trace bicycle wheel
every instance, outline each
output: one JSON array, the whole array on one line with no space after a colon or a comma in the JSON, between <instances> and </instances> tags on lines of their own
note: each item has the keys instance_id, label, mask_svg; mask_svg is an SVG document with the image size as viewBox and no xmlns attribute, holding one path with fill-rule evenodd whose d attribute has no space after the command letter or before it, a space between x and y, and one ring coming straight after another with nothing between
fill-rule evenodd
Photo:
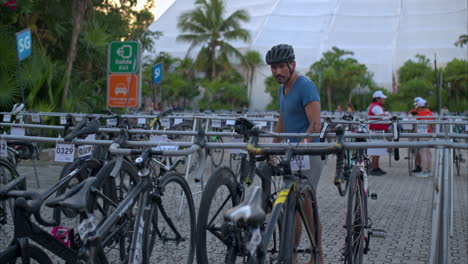
<instances>
[{"instance_id":1,"label":"bicycle wheel","mask_svg":"<svg viewBox=\"0 0 468 264\"><path fill-rule=\"evenodd\" d=\"M177 166L175 167L176 171L181 172L179 173L185 174L186 170L186 165L184 164L188 163L188 155L187 157L183 157L171 158L171 164L173 164L177 162ZM191 142L192 140L192 136L186 135L171 135L168 139L178 142ZM198 152L194 152L196 153L191 154L191 160L189 169L189 173L192 173L195 169L198 164L199 156ZM179 124L174 126L169 130L184 131L193 131L193 127L190 125L186 123L181 123Z\"/></svg>"},{"instance_id":2,"label":"bicycle wheel","mask_svg":"<svg viewBox=\"0 0 468 264\"><path fill-rule=\"evenodd\" d=\"M143 263L158 262L162 260L172 263L192 263L194 259L196 234L196 223L195 208L190 188L183 175L177 172L170 172L155 181L160 181L156 185L156 190L153 196L153 202L149 220L151 220L145 226L145 238L143 241Z\"/></svg>"},{"instance_id":3,"label":"bicycle wheel","mask_svg":"<svg viewBox=\"0 0 468 264\"><path fill-rule=\"evenodd\" d=\"M365 222L364 205L364 194L362 178L361 179L362 174L359 168L354 168L351 175L350 182L350 187L347 204L346 227L345 259L344 263L351 264L360 264L363 260L363 251L365 246L364 231Z\"/></svg>"},{"instance_id":4,"label":"bicycle wheel","mask_svg":"<svg viewBox=\"0 0 468 264\"><path fill-rule=\"evenodd\" d=\"M291 190L286 200L282 233L280 244L279 263L306 263L307 261L314 260L314 263L318 263L319 259L320 230L320 224L318 212L318 206L314 189L308 180L301 180L300 184L296 190ZM311 229L309 234L303 222L307 222ZM301 209L305 215L301 217Z\"/></svg>"},{"instance_id":5,"label":"bicycle wheel","mask_svg":"<svg viewBox=\"0 0 468 264\"><path fill-rule=\"evenodd\" d=\"M76 169L79 169L75 176L56 191L56 196L61 195L76 185L89 177L95 176L101 167L101 164L98 160L92 159L88 160L76 160L72 163L67 163L63 168L60 174L59 181ZM65 216L68 218L73 218L77 216L78 212L74 210L66 208L60 208L58 207L53 209L53 215L57 226L60 226L62 222L62 217Z\"/></svg>"},{"instance_id":6,"label":"bicycle wheel","mask_svg":"<svg viewBox=\"0 0 468 264\"><path fill-rule=\"evenodd\" d=\"M21 254L21 250L18 245L14 245L9 247L5 250L0 252L0 263L8 263L12 264L17 263L22 263ZM30 263L48 264L52 264L52 262L46 253L41 249L35 245L29 244L26 249L30 255Z\"/></svg>"},{"instance_id":7,"label":"bicycle wheel","mask_svg":"<svg viewBox=\"0 0 468 264\"><path fill-rule=\"evenodd\" d=\"M224 154L225 150L222 148L217 148L213 149L210 149L210 155L212 163L212 164L215 168L219 167L222 163L224 158ZM217 137L212 138L212 142L217 143L223 143L223 141L221 137L215 136Z\"/></svg>"},{"instance_id":8,"label":"bicycle wheel","mask_svg":"<svg viewBox=\"0 0 468 264\"><path fill-rule=\"evenodd\" d=\"M138 182L138 176L137 172L131 164L127 161L123 160L119 171L115 175L111 175L118 161L112 160L102 167L97 174L94 186L99 191L92 194L90 206L97 226L100 226L119 204ZM125 213L120 216L121 219L117 223L111 237L102 238L104 250L106 256L112 255L116 255L120 256L120 260L126 260L133 234L133 230L135 217L135 202Z\"/></svg>"},{"instance_id":9,"label":"bicycle wheel","mask_svg":"<svg viewBox=\"0 0 468 264\"><path fill-rule=\"evenodd\" d=\"M3 200L0 201L0 250L6 249L14 236L13 220L14 206L14 198ZM12 164L5 160L0 160L0 189L11 181L20 176ZM18 189L24 190L26 185L18 186Z\"/></svg>"},{"instance_id":10,"label":"bicycle wheel","mask_svg":"<svg viewBox=\"0 0 468 264\"><path fill-rule=\"evenodd\" d=\"M231 224L224 223L224 213L231 208L240 203L240 194L238 190L236 178L232 171L226 167L219 167L208 180L203 191L201 199L197 222L197 263L234 263L238 254L237 250L244 248L239 240L242 230L240 226Z\"/></svg>"}]
</instances>

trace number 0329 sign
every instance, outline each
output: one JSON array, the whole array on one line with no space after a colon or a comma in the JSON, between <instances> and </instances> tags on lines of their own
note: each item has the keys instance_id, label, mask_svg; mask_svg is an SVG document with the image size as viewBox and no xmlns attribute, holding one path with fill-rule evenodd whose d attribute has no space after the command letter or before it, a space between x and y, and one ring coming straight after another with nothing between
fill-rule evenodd
<instances>
[{"instance_id":1,"label":"number 0329 sign","mask_svg":"<svg viewBox=\"0 0 468 264\"><path fill-rule=\"evenodd\" d=\"M75 148L73 144L60 144L60 143L56 145L55 152L55 161L62 162L73 162L74 158L74 152Z\"/></svg>"}]
</instances>

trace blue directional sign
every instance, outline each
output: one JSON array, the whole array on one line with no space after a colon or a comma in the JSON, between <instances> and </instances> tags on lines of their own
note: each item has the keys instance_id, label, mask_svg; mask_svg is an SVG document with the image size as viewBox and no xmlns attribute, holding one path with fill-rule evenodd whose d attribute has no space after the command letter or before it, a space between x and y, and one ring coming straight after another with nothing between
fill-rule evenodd
<instances>
[{"instance_id":1,"label":"blue directional sign","mask_svg":"<svg viewBox=\"0 0 468 264\"><path fill-rule=\"evenodd\" d=\"M17 45L18 57L19 61L20 61L26 58L31 55L32 45L31 32L29 28L26 29L16 33L16 39Z\"/></svg>"},{"instance_id":2,"label":"blue directional sign","mask_svg":"<svg viewBox=\"0 0 468 264\"><path fill-rule=\"evenodd\" d=\"M153 66L152 71L153 80L153 84L155 84L159 83L162 79L163 70L162 69L162 63L160 63Z\"/></svg>"}]
</instances>

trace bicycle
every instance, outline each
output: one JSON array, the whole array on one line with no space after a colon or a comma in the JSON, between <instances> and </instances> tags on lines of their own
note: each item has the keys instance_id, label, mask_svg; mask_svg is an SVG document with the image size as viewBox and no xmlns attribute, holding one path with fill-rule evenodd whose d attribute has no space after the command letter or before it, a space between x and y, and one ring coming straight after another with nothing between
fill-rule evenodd
<instances>
[{"instance_id":1,"label":"bicycle","mask_svg":"<svg viewBox=\"0 0 468 264\"><path fill-rule=\"evenodd\" d=\"M315 263L319 262L320 240L318 206L314 188L305 176L301 172L300 168L296 173L292 174L291 161L294 155L323 155L342 152L343 129L340 125L336 130L338 142L331 147L319 148L288 147L287 149L273 149L258 148L251 144L247 144L247 150L250 154L261 155L259 154L274 155L286 154L277 167L277 175L283 177L283 186L278 192L274 201L270 219L265 229L260 228L266 216L261 207L261 195L258 194L259 188L255 189L251 197L228 211L225 215L225 219L229 222L248 224L251 235L244 242L249 254L248 263L265 263L268 244L272 236L272 231L283 210L283 222L280 237L279 255L274 263L293 263L300 258L299 253L310 254ZM306 232L306 240L296 236L297 231L296 224L303 226ZM337 173L341 173L343 168L337 168ZM295 216L300 215L300 222L295 222L299 219Z\"/></svg>"},{"instance_id":2,"label":"bicycle","mask_svg":"<svg viewBox=\"0 0 468 264\"><path fill-rule=\"evenodd\" d=\"M209 179L202 194L201 203L204 206L200 208L197 223L197 232L198 236L197 245L197 262L202 263L219 262L220 257L227 263L235 263L237 257L242 257L246 262L249 255L245 243L244 239L250 236L251 231L248 225L242 222L230 223L224 221L223 214L230 209L238 205L244 198L246 191L246 187L252 184L255 174L260 178L263 192L261 196L261 206L263 210L267 215L272 210L277 192L274 184L275 190L271 191L273 180L262 174L260 170L256 169L255 163L266 159L266 157L257 158L254 153L240 153L240 171L239 181L232 170L227 167L219 167ZM280 247L282 223L284 217L279 217L275 214L283 215L281 211L278 211L270 216L276 220L271 220L268 231L273 239L269 239L263 248L266 254L268 253L271 260L277 259ZM244 137L244 142L248 141L254 145L258 140L258 135L252 136L251 131L254 125L246 119L240 118L236 120L235 131ZM206 246L216 244L217 246L208 251ZM266 224L262 222L260 225L261 230L265 230ZM279 150L284 153L285 150Z\"/></svg>"},{"instance_id":3,"label":"bicycle","mask_svg":"<svg viewBox=\"0 0 468 264\"><path fill-rule=\"evenodd\" d=\"M368 198L369 194L368 181L368 171L370 167L370 159L366 152L366 149L361 148L353 150L350 157L346 157L343 161L352 162L347 164L343 167L347 168L343 174L337 174L333 182L337 188L340 195L345 196L348 190L346 218L345 226L346 232L345 243L342 252L343 262L349 264L359 264L363 262L363 254L368 254L371 236L378 237L386 237L386 231L382 229L372 229L373 224L368 212ZM393 140L398 142L399 138L398 119L395 115L392 119L392 126ZM368 133L367 126L364 125L362 120L357 133ZM395 148L393 152L395 160L399 160L399 149ZM357 138L355 142L367 142L366 138ZM376 201L377 195L373 192L371 199ZM341 155L349 154L349 152L345 152Z\"/></svg>"},{"instance_id":4,"label":"bicycle","mask_svg":"<svg viewBox=\"0 0 468 264\"><path fill-rule=\"evenodd\" d=\"M118 243L121 253L120 260L124 262L137 263L143 257L143 262L148 263L149 253L155 244L144 244L155 239L145 239L142 246L142 236L155 235L159 231L165 231L158 226L143 223L153 223L157 218L156 205L168 226L177 231L158 198L164 195L169 183L183 185L185 180L175 172L169 173L159 179L152 176L147 165L148 158L151 154L160 155L186 154L198 150L198 145L179 152L153 151L149 148L145 150L118 150L119 146L125 141L126 136L122 136L110 147L110 152L114 152L120 155L144 153L135 161L139 174L134 169L128 182L132 187L125 198L117 204L113 172L127 166L125 159L115 159L105 164L95 177L89 177L64 194L46 202L46 206L53 207L61 206L80 211L82 221L78 229L81 239L69 245L44 231L29 219L33 213L39 223L44 224L38 210L45 199L41 194L26 191L20 192L11 191L13 183L0 191L0 199L6 197L17 197L15 204L15 238L7 250L0 252L0 263L8 263L20 257L24 263L30 257L41 263L51 263L49 258L39 247L28 245L27 241L31 239L69 263L77 263L81 261L99 263L108 263L104 249ZM191 216L191 230L194 230L194 207L187 184L183 188ZM174 241L185 246L184 237L177 236L173 239L165 235L166 241ZM97 224L94 220L98 211L102 213L102 218ZM28 204L25 199L33 199ZM190 236L194 238L194 233L190 231ZM187 263L191 263L190 254ZM155 228L150 233L150 228Z\"/></svg>"}]
</instances>

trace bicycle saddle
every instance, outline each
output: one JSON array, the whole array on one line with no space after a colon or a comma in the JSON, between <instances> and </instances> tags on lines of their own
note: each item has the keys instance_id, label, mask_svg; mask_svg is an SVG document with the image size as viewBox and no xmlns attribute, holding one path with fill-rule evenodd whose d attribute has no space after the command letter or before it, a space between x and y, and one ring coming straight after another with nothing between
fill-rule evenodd
<instances>
[{"instance_id":1,"label":"bicycle saddle","mask_svg":"<svg viewBox=\"0 0 468 264\"><path fill-rule=\"evenodd\" d=\"M238 205L232 208L225 213L224 218L226 221L230 221L235 222L242 221L248 223L261 223L266 219L266 215L262 207L262 189L256 185L249 199L245 200Z\"/></svg>"},{"instance_id":2,"label":"bicycle saddle","mask_svg":"<svg viewBox=\"0 0 468 264\"><path fill-rule=\"evenodd\" d=\"M63 207L72 209L82 211L87 207L88 203L88 198L90 190L92 185L96 179L95 177L91 177L86 179L68 191L61 195L47 201L46 204L49 207Z\"/></svg>"}]
</instances>

